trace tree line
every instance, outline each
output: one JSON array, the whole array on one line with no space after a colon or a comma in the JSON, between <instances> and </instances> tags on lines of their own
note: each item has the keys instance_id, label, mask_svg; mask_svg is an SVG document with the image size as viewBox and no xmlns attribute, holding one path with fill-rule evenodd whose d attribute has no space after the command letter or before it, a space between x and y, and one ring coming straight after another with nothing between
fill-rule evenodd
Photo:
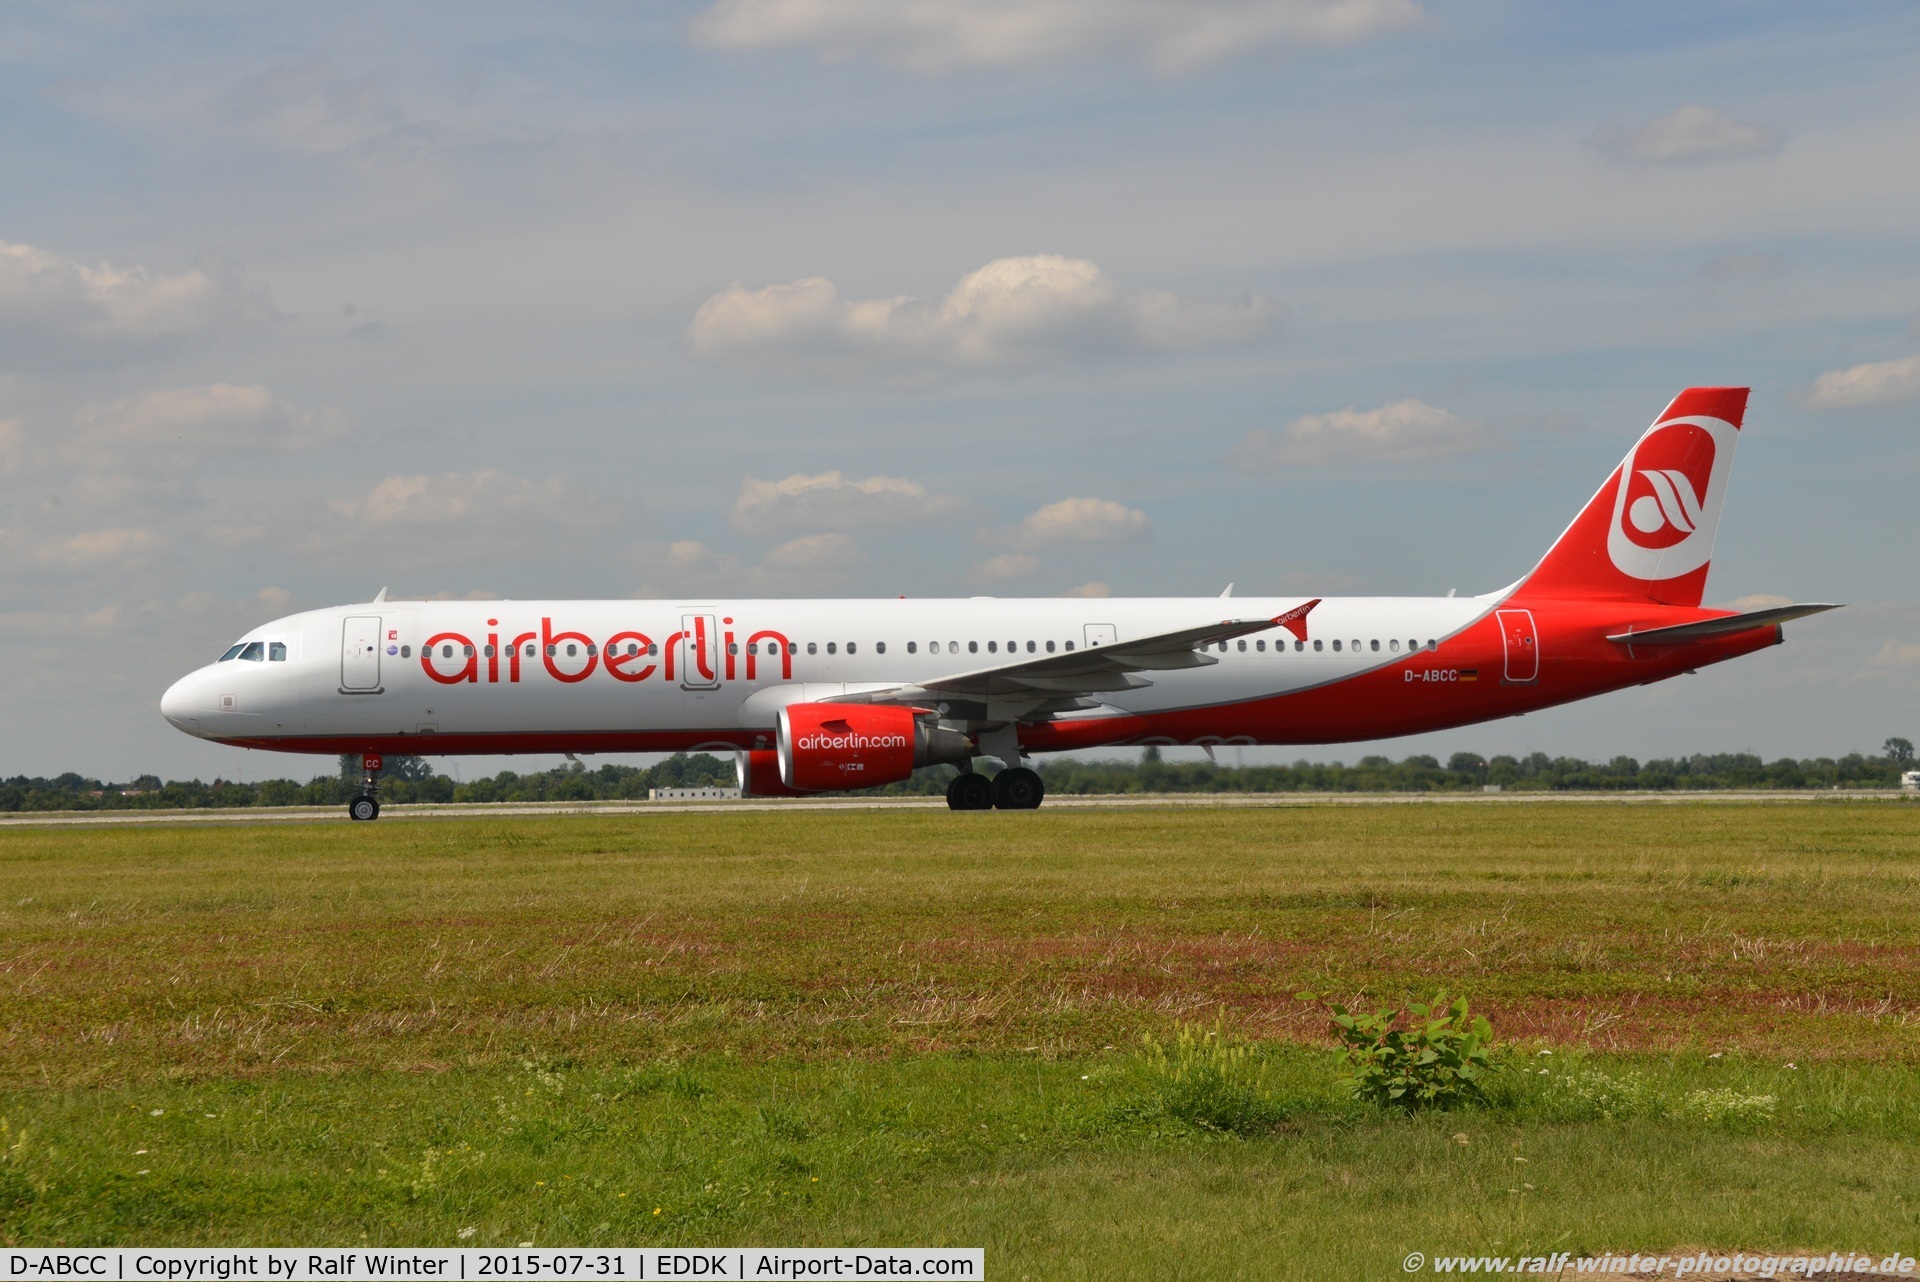
<instances>
[{"instance_id":1,"label":"tree line","mask_svg":"<svg viewBox=\"0 0 1920 1282\"><path fill-rule=\"evenodd\" d=\"M1049 760L1038 766L1050 793L1065 795L1188 793L1336 792L1429 793L1480 791L1492 785L1510 791L1597 791L1898 789L1902 773L1915 768L1913 744L1899 737L1887 739L1880 754L1766 761L1756 754L1726 753L1640 760L1622 755L1603 763L1537 753L1523 757L1454 753L1444 764L1431 755L1412 755L1398 761L1374 754L1354 763L1297 761L1289 765L1230 766L1207 761L1168 761L1151 746L1132 760ZM469 802L484 803L644 800L652 788L733 785L733 761L704 754L678 753L648 768L607 763L590 769L578 763L528 775L510 772L458 782L419 757L388 757L379 794L386 804ZM307 781L165 781L148 774L122 785L68 773L52 778L17 776L0 783L0 811L21 811L343 806L359 791L358 758L342 757L338 772ZM867 791L877 795L942 795L955 770L945 766L918 771L910 780Z\"/></svg>"}]
</instances>

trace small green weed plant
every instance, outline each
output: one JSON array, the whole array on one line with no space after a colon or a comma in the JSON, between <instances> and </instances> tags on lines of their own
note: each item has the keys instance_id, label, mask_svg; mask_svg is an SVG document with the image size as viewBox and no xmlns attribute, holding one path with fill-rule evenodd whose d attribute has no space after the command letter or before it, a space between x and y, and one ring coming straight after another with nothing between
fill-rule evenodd
<instances>
[{"instance_id":1,"label":"small green weed plant","mask_svg":"<svg viewBox=\"0 0 1920 1282\"><path fill-rule=\"evenodd\" d=\"M1715 1125L1747 1126L1762 1125L1774 1120L1779 1100L1774 1094L1747 1094L1731 1088L1722 1087L1691 1091L1683 1100L1678 1111L1681 1116Z\"/></svg>"},{"instance_id":2,"label":"small green weed plant","mask_svg":"<svg viewBox=\"0 0 1920 1282\"><path fill-rule=\"evenodd\" d=\"M1158 1104L1165 1114L1204 1131L1242 1135L1268 1130L1280 1119L1280 1112L1264 1090L1265 1064L1253 1047L1230 1038L1219 1023L1209 1029L1182 1023L1170 1043L1163 1043L1149 1032L1142 1034L1142 1062L1157 1088Z\"/></svg>"},{"instance_id":3,"label":"small green weed plant","mask_svg":"<svg viewBox=\"0 0 1920 1282\"><path fill-rule=\"evenodd\" d=\"M1466 996L1451 997L1442 989L1429 1003L1411 1003L1405 1010L1386 1008L1369 1013L1354 1011L1322 994L1302 993L1299 998L1325 1006L1334 1031L1347 1051L1347 1069L1340 1082L1357 1098L1384 1108L1412 1110L1453 1107L1486 1101L1484 1079L1499 1069L1491 1057L1492 1027L1485 1017L1471 1014Z\"/></svg>"}]
</instances>

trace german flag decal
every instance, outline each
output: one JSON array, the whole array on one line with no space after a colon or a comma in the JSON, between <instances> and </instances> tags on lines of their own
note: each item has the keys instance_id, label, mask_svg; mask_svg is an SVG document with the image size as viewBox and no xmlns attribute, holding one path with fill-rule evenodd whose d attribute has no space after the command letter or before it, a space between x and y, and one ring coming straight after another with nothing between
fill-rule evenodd
<instances>
[{"instance_id":1,"label":"german flag decal","mask_svg":"<svg viewBox=\"0 0 1920 1282\"><path fill-rule=\"evenodd\" d=\"M1468 682L1475 682L1478 678L1478 670L1474 669L1460 669L1458 680L1463 683Z\"/></svg>"}]
</instances>

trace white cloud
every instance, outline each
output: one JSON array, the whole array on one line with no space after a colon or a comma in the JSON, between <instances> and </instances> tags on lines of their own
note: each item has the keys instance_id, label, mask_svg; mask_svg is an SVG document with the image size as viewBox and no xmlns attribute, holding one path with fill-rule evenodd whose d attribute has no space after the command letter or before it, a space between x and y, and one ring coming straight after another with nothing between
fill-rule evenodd
<instances>
[{"instance_id":1,"label":"white cloud","mask_svg":"<svg viewBox=\"0 0 1920 1282\"><path fill-rule=\"evenodd\" d=\"M406 118L387 100L374 76L351 76L323 59L278 66L252 77L227 94L223 104L227 118L247 132L274 145L317 153L339 152L406 127Z\"/></svg>"},{"instance_id":2,"label":"white cloud","mask_svg":"<svg viewBox=\"0 0 1920 1282\"><path fill-rule=\"evenodd\" d=\"M931 75L973 68L1028 68L1097 60L1142 64L1162 73L1186 71L1218 61L1284 46L1327 46L1351 43L1417 24L1425 15L1415 0L717 0L691 24L695 39L713 46L744 49L812 48L827 60L864 58Z\"/></svg>"},{"instance_id":3,"label":"white cloud","mask_svg":"<svg viewBox=\"0 0 1920 1282\"><path fill-rule=\"evenodd\" d=\"M923 484L902 478L876 476L857 481L846 478L837 470L814 475L795 474L777 482L746 478L732 510L732 522L736 529L756 534L804 530L844 531L945 520L968 514L973 505L956 496L931 494Z\"/></svg>"},{"instance_id":4,"label":"white cloud","mask_svg":"<svg viewBox=\"0 0 1920 1282\"><path fill-rule=\"evenodd\" d=\"M994 582L1014 580L1029 577L1038 571L1040 564L1038 559L1027 553L1011 552L997 555L977 563L969 569L968 578L980 582Z\"/></svg>"},{"instance_id":5,"label":"white cloud","mask_svg":"<svg viewBox=\"0 0 1920 1282\"><path fill-rule=\"evenodd\" d=\"M703 303L686 334L697 356L829 377L874 376L893 382L922 383L960 373L1014 373L1065 362L1243 344L1265 335L1279 319L1279 307L1257 296L1238 300L1190 298L1163 291L1126 291L1091 261L1050 255L997 259L965 277L941 300L907 296L862 300L844 300L830 280L816 277L754 290L737 283Z\"/></svg>"},{"instance_id":6,"label":"white cloud","mask_svg":"<svg viewBox=\"0 0 1920 1282\"><path fill-rule=\"evenodd\" d=\"M496 564L507 560L564 561L568 569L593 564L617 554L609 539L643 520L624 504L579 486L559 475L537 481L490 468L477 471L390 476L359 496L281 510L242 510L225 514L221 528L230 544L245 544L268 530L310 557L332 565L379 566L386 572L403 573Z\"/></svg>"},{"instance_id":7,"label":"white cloud","mask_svg":"<svg viewBox=\"0 0 1920 1282\"><path fill-rule=\"evenodd\" d=\"M1325 414L1303 416L1278 432L1259 430L1249 433L1229 454L1229 463L1243 467L1319 466L1346 463L1406 464L1502 447L1508 442L1504 434L1484 424L1415 399L1403 399L1366 412L1350 408Z\"/></svg>"},{"instance_id":8,"label":"white cloud","mask_svg":"<svg viewBox=\"0 0 1920 1282\"><path fill-rule=\"evenodd\" d=\"M867 559L846 533L833 532L802 536L774 547L764 557L764 567L772 572L810 574L822 572L834 573L859 565Z\"/></svg>"},{"instance_id":9,"label":"white cloud","mask_svg":"<svg viewBox=\"0 0 1920 1282\"><path fill-rule=\"evenodd\" d=\"M1716 109L1692 103L1632 129L1607 122L1597 129L1590 141L1599 152L1616 161L1652 164L1686 164L1736 159L1779 152L1784 142L1779 131L1758 123L1738 121Z\"/></svg>"},{"instance_id":10,"label":"white cloud","mask_svg":"<svg viewBox=\"0 0 1920 1282\"><path fill-rule=\"evenodd\" d=\"M1726 281L1745 278L1762 278L1778 276L1784 269L1784 261L1779 255L1766 253L1729 253L1710 260L1702 265L1702 274L1715 281Z\"/></svg>"},{"instance_id":11,"label":"white cloud","mask_svg":"<svg viewBox=\"0 0 1920 1282\"><path fill-rule=\"evenodd\" d=\"M1726 608L1740 612L1752 611L1795 604L1792 598L1776 594L1760 593L1746 595L1729 602Z\"/></svg>"},{"instance_id":12,"label":"white cloud","mask_svg":"<svg viewBox=\"0 0 1920 1282\"><path fill-rule=\"evenodd\" d=\"M1111 500L1088 497L1075 497L1061 500L1038 509L1023 520L1013 535L1018 542L1029 545L1073 543L1112 543L1129 541L1145 537L1150 529L1146 513Z\"/></svg>"},{"instance_id":13,"label":"white cloud","mask_svg":"<svg viewBox=\"0 0 1920 1282\"><path fill-rule=\"evenodd\" d=\"M1071 598L1104 598L1111 597L1113 593L1111 587L1103 581L1092 581L1067 590L1062 595Z\"/></svg>"},{"instance_id":14,"label":"white cloud","mask_svg":"<svg viewBox=\"0 0 1920 1282\"><path fill-rule=\"evenodd\" d=\"M33 246L0 241L0 354L0 363L19 369L30 358L98 356L160 348L191 338L270 319L274 312L263 294L245 284L229 266L212 264L173 275L157 275L137 266L88 265Z\"/></svg>"},{"instance_id":15,"label":"white cloud","mask_svg":"<svg viewBox=\"0 0 1920 1282\"><path fill-rule=\"evenodd\" d=\"M1887 640L1871 660L1875 665L1903 667L1920 666L1920 644L1904 643Z\"/></svg>"},{"instance_id":16,"label":"white cloud","mask_svg":"<svg viewBox=\"0 0 1920 1282\"><path fill-rule=\"evenodd\" d=\"M331 502L331 509L357 526L428 527L454 525L492 526L504 529L528 520L567 525L590 523L603 514L606 506L557 476L536 482L492 468L477 471L388 477L361 498Z\"/></svg>"},{"instance_id":17,"label":"white cloud","mask_svg":"<svg viewBox=\"0 0 1920 1282\"><path fill-rule=\"evenodd\" d=\"M1895 405L1920 400L1920 354L1890 361L1863 364L1824 373L1818 377L1803 401L1807 406L1816 409L1855 409Z\"/></svg>"},{"instance_id":18,"label":"white cloud","mask_svg":"<svg viewBox=\"0 0 1920 1282\"><path fill-rule=\"evenodd\" d=\"M0 557L12 570L29 569L57 571L64 573L84 573L105 569L131 569L147 563L164 546L165 540L153 530L134 527L108 527L50 536L18 529L0 529Z\"/></svg>"},{"instance_id":19,"label":"white cloud","mask_svg":"<svg viewBox=\"0 0 1920 1282\"><path fill-rule=\"evenodd\" d=\"M796 595L838 583L868 559L848 534L832 532L802 536L770 549L759 565L746 566L738 555L709 548L699 541L643 542L632 549L633 559L647 577L634 595L653 599L676 593L693 593L703 596L727 594Z\"/></svg>"},{"instance_id":20,"label":"white cloud","mask_svg":"<svg viewBox=\"0 0 1920 1282\"><path fill-rule=\"evenodd\" d=\"M165 447L170 450L263 453L302 452L337 443L352 433L345 415L329 406L306 410L276 399L265 386L215 385L153 391L137 397L82 409L76 423L90 450L136 447Z\"/></svg>"}]
</instances>

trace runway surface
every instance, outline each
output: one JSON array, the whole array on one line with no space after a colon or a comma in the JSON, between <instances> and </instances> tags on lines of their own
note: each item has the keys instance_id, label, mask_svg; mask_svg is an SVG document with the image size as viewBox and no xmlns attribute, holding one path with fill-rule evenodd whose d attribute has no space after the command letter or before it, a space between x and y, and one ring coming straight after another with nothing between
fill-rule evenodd
<instances>
[{"instance_id":1,"label":"runway surface","mask_svg":"<svg viewBox=\"0 0 1920 1282\"><path fill-rule=\"evenodd\" d=\"M1508 792L1496 793L1268 793L1144 794L1047 797L1045 809L1204 808L1280 808L1309 806L1610 804L1627 805L1684 805L1722 803L1801 803L1838 800L1920 801L1920 795L1882 790L1791 791ZM553 816L631 816L750 811L945 810L945 800L937 797L840 797L709 801L419 804L382 807L381 821ZM350 822L343 806L213 809L22 812L0 816L0 828L140 824L244 824Z\"/></svg>"}]
</instances>

